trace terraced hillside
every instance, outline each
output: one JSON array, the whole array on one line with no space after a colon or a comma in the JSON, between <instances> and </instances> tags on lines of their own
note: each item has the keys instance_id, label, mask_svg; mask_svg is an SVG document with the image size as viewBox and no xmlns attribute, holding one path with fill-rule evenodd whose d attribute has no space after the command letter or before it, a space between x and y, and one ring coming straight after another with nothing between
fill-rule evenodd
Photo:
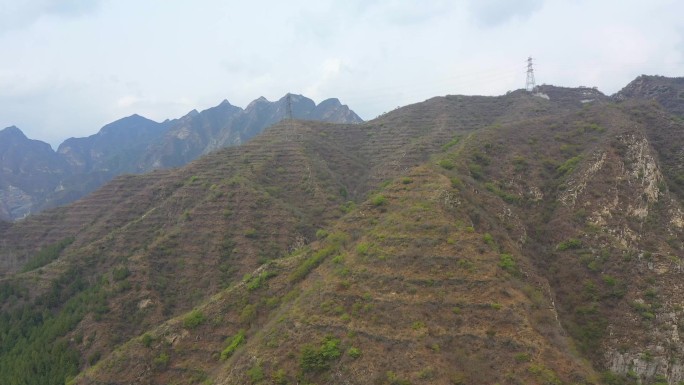
<instances>
[{"instance_id":1,"label":"terraced hillside","mask_svg":"<svg viewBox=\"0 0 684 385\"><path fill-rule=\"evenodd\" d=\"M684 377L678 319L684 315L680 285L683 227L680 174L683 123L654 102L628 99L618 102L594 90L544 87L537 96L518 91L499 97L446 96L403 108L360 126L293 121L275 126L245 145L213 153L180 169L119 178L82 201L0 228L0 248L3 264L0 377L10 383L63 383L64 377L81 384L260 383L477 384L481 383L558 384L679 383ZM49 367L51 381L30 376Z\"/></svg>"},{"instance_id":2,"label":"terraced hillside","mask_svg":"<svg viewBox=\"0 0 684 385\"><path fill-rule=\"evenodd\" d=\"M252 102L244 109L232 105L226 100L216 106L200 112L194 110L180 118L159 123L137 115L126 117L106 125L96 134L87 137L66 139L55 152L47 143L28 139L17 127L10 127L0 131L0 220L11 221L21 219L46 209L70 203L94 191L117 176L131 173L138 174L160 169L183 166L203 155L220 148L243 144L266 128L288 117L289 112L296 119L321 121L337 123L358 123L363 121L348 106L342 105L338 99L327 99L316 105L314 101L301 95L288 94L278 101L270 102L262 97Z\"/></svg>"}]
</instances>

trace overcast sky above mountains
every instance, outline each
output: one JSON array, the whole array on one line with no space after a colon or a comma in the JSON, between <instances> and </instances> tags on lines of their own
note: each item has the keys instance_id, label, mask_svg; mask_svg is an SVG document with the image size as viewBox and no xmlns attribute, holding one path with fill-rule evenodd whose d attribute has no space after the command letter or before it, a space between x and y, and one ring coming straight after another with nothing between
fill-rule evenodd
<instances>
[{"instance_id":1,"label":"overcast sky above mountains","mask_svg":"<svg viewBox=\"0 0 684 385\"><path fill-rule=\"evenodd\" d=\"M106 123L135 112L156 120L178 117L195 108L202 110L225 99L241 107L261 95L275 101L288 92L303 94L317 101L336 96L366 120L402 105L445 94L501 94L524 86L526 56L535 56L537 82L569 86L597 86L606 93L613 93L641 74L684 76L684 3L677 0L604 0L520 0L408 1L390 0L241 1L201 0L190 2L153 0L145 1L121 0L0 0L0 128L17 124L29 137L57 144L68 137L90 135Z\"/></svg>"}]
</instances>

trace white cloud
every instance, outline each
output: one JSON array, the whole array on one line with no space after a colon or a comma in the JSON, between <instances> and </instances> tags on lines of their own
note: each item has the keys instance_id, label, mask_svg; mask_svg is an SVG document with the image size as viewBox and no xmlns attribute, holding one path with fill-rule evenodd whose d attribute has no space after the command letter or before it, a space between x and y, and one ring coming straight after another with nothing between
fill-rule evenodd
<instances>
[{"instance_id":1,"label":"white cloud","mask_svg":"<svg viewBox=\"0 0 684 385\"><path fill-rule=\"evenodd\" d=\"M274 101L288 92L303 93L315 100L336 96L367 120L401 105L445 94L501 94L524 85L526 56L534 55L538 82L567 86L590 85L612 94L641 73L684 76L684 32L681 21L684 4L677 0L609 0L597 2L586 0L428 0L420 2L397 0L295 0L291 2L202 0L191 2L155 0L61 0L0 1L0 46L4 50L0 68L0 128L16 124L31 137L56 142L61 138L90 135L106 123L135 112L156 120L177 117L194 108L199 110L216 105L224 98L241 107L262 95Z\"/></svg>"},{"instance_id":2,"label":"white cloud","mask_svg":"<svg viewBox=\"0 0 684 385\"><path fill-rule=\"evenodd\" d=\"M514 1L506 0L469 0L468 4L471 12L477 22L482 25L489 27L498 26L516 18L524 20L534 13L542 8L544 0L518 0Z\"/></svg>"},{"instance_id":3,"label":"white cloud","mask_svg":"<svg viewBox=\"0 0 684 385\"><path fill-rule=\"evenodd\" d=\"M84 15L97 9L101 0L24 0L20 1L14 0L0 0L0 32L25 27L31 24L42 17L49 17L53 16L66 17L70 17Z\"/></svg>"},{"instance_id":4,"label":"white cloud","mask_svg":"<svg viewBox=\"0 0 684 385\"><path fill-rule=\"evenodd\" d=\"M315 79L314 83L305 88L305 95L311 98L321 98L325 97L321 91L339 76L342 65L342 60L339 58L329 58L324 60L318 71L317 79Z\"/></svg>"},{"instance_id":5,"label":"white cloud","mask_svg":"<svg viewBox=\"0 0 684 385\"><path fill-rule=\"evenodd\" d=\"M142 99L136 96L131 95L127 95L118 99L116 103L117 107L122 108L128 108L137 104L142 101Z\"/></svg>"}]
</instances>

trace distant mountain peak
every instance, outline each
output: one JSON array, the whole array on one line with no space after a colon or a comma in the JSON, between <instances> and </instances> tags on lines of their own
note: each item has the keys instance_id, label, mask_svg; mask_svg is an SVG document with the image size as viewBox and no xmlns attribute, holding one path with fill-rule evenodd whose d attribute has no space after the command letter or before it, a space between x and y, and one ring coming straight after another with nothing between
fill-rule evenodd
<instances>
[{"instance_id":1,"label":"distant mountain peak","mask_svg":"<svg viewBox=\"0 0 684 385\"><path fill-rule=\"evenodd\" d=\"M20 130L19 127L15 126L10 126L0 130L0 135L16 136L20 136L27 139L26 136L23 131Z\"/></svg>"},{"instance_id":2,"label":"distant mountain peak","mask_svg":"<svg viewBox=\"0 0 684 385\"><path fill-rule=\"evenodd\" d=\"M123 123L139 122L140 121L151 122L152 120L138 114L133 114L128 116L127 116L114 121L103 126L103 128L108 127L120 125Z\"/></svg>"},{"instance_id":3,"label":"distant mountain peak","mask_svg":"<svg viewBox=\"0 0 684 385\"><path fill-rule=\"evenodd\" d=\"M132 114L132 115L119 119L104 126L101 129L96 135L102 135L111 134L122 130L126 131L130 130L145 124L155 124L157 123L145 117L138 114Z\"/></svg>"},{"instance_id":4,"label":"distant mountain peak","mask_svg":"<svg viewBox=\"0 0 684 385\"><path fill-rule=\"evenodd\" d=\"M325 101L318 106L311 100L301 95L287 94L278 101L272 102L262 96L253 101L246 109L232 105L226 98L217 105L200 111L193 109L180 118L156 122L138 114L133 114L105 125L96 133L87 137L66 139L53 155L48 144L27 139L19 129L13 126L0 131L0 158L9 152L22 153L24 157L12 156L18 164L34 160L26 150L15 151L28 144L46 154L40 164L41 170L34 170L29 167L14 168L26 174L22 187L32 203L8 203L8 197L15 193L2 188L3 175L0 171L0 219L16 219L45 208L69 202L93 190L112 178L123 173L142 173L156 169L182 166L203 155L220 148L242 144L259 134L266 128L282 120L286 115L285 103L289 97L293 114L297 119L316 120L341 123L357 123L361 119L345 106L341 108L338 102ZM48 169L49 179L38 173ZM45 185L39 189L28 188L41 183ZM30 180L33 175L41 175L39 180ZM51 165L59 166L58 170L51 169ZM3 211L2 204L9 208Z\"/></svg>"},{"instance_id":5,"label":"distant mountain peak","mask_svg":"<svg viewBox=\"0 0 684 385\"><path fill-rule=\"evenodd\" d=\"M331 98L324 100L318 104L318 107L324 106L327 107L338 107L342 106L342 104L338 98Z\"/></svg>"},{"instance_id":6,"label":"distant mountain peak","mask_svg":"<svg viewBox=\"0 0 684 385\"><path fill-rule=\"evenodd\" d=\"M228 107L203 110L199 117L175 122L159 142L143 149L159 167L182 164L212 150L263 134L241 147L214 152L180 169L119 178L78 203L10 225L0 223L0 262L3 334L19 341L0 352L0 377L19 383L42 383L42 372L23 370L27 362L36 362L60 384L73 372L75 384L198 382L244 385L270 378L279 383L412 383L600 383L679 383L684 380L680 329L684 291L681 282L684 192L681 151L684 146L684 123L638 95L679 98L676 85L665 83L636 88L634 100L617 101L590 87L539 86L546 99L521 89L502 96L443 96L397 109L363 125L299 122L266 128L284 118L284 102L255 101L256 109L229 115ZM347 106L324 110L340 101L331 98L314 107L303 99L292 105L296 118L349 118L353 112ZM3 192L11 215L31 204L30 190L15 182ZM19 157L11 164L3 163L8 180L34 163ZM40 162L36 180L58 179L50 168L53 157ZM84 147L85 161L108 159L103 147ZM55 332L54 320L72 320ZM92 297L92 305L69 305ZM11 147L18 156L28 153L18 146ZM129 151L114 158L133 159Z\"/></svg>"},{"instance_id":7,"label":"distant mountain peak","mask_svg":"<svg viewBox=\"0 0 684 385\"><path fill-rule=\"evenodd\" d=\"M288 93L283 96L283 97L278 100L281 101L286 101L289 97L291 101L298 101L302 99L308 99L308 98L304 96L299 94Z\"/></svg>"},{"instance_id":8,"label":"distant mountain peak","mask_svg":"<svg viewBox=\"0 0 684 385\"><path fill-rule=\"evenodd\" d=\"M680 117L684 117L684 77L668 77L656 75L640 75L613 96L613 98L619 101L630 99L640 99L655 100L659 103L669 112Z\"/></svg>"},{"instance_id":9,"label":"distant mountain peak","mask_svg":"<svg viewBox=\"0 0 684 385\"><path fill-rule=\"evenodd\" d=\"M264 96L260 96L260 97L254 100L250 103L248 105L245 109L245 111L250 111L254 109L258 105L262 104L266 104L270 103Z\"/></svg>"}]
</instances>

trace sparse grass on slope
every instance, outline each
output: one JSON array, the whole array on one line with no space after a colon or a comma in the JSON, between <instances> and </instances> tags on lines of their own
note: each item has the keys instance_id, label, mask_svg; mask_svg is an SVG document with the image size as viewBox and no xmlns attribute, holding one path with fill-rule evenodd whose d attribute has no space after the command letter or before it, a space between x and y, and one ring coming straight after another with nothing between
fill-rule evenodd
<instances>
[{"instance_id":1,"label":"sparse grass on slope","mask_svg":"<svg viewBox=\"0 0 684 385\"><path fill-rule=\"evenodd\" d=\"M517 93L498 98L449 96L406 107L364 125L342 126L308 123L274 127L243 147L215 153L179 170L121 179L85 200L2 230L11 239L1 249L24 261L39 248L73 235L74 241L56 260L13 279L26 283L22 301L33 305L66 270L76 266L89 285L103 283L104 307L84 311L79 321L56 337L80 353L78 383L337 383L349 378L355 383L613 383L639 378L644 382L660 381L664 361L678 366L679 348L672 338L682 307L677 279L682 247L682 207L674 187L679 166L676 134L682 125L651 105L615 105L602 98L591 104L581 104L572 89L550 89L560 102ZM76 294L70 293L53 298L56 313ZM16 310L18 303L5 301L2 314ZM618 363L637 360L644 365L632 368ZM594 372L614 369L601 381Z\"/></svg>"}]
</instances>

